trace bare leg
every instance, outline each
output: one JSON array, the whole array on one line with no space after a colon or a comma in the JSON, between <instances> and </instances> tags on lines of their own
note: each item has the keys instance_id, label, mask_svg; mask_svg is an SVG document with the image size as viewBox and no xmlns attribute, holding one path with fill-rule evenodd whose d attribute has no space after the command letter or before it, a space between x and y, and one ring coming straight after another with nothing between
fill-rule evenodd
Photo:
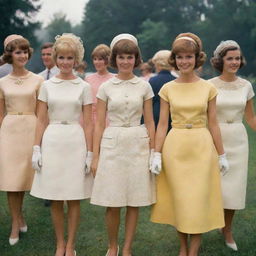
<instances>
[{"instance_id":1,"label":"bare leg","mask_svg":"<svg viewBox=\"0 0 256 256\"><path fill-rule=\"evenodd\" d=\"M190 245L189 252L188 256L197 256L198 254L201 243L201 234L191 234L190 237Z\"/></svg>"},{"instance_id":2,"label":"bare leg","mask_svg":"<svg viewBox=\"0 0 256 256\"><path fill-rule=\"evenodd\" d=\"M10 236L10 238L18 238L19 236L20 221L22 214L21 215L23 200L24 196L24 192L7 192L7 195L10 212L12 219L12 228Z\"/></svg>"},{"instance_id":3,"label":"bare leg","mask_svg":"<svg viewBox=\"0 0 256 256\"><path fill-rule=\"evenodd\" d=\"M106 222L108 235L109 243L109 247L108 256L115 256L117 255L118 247L118 234L120 222L120 209L122 208L116 207L107 207L106 212Z\"/></svg>"},{"instance_id":4,"label":"bare leg","mask_svg":"<svg viewBox=\"0 0 256 256\"><path fill-rule=\"evenodd\" d=\"M20 213L19 226L22 227L26 226L26 224L25 220L23 216L22 209L23 202L25 193L24 191L20 192L19 191L19 195L21 204Z\"/></svg>"},{"instance_id":5,"label":"bare leg","mask_svg":"<svg viewBox=\"0 0 256 256\"><path fill-rule=\"evenodd\" d=\"M139 208L137 207L129 207L128 205L126 213L125 233L125 240L123 250L123 256L131 256L132 246L133 239L136 231L137 221L138 220Z\"/></svg>"},{"instance_id":6,"label":"bare leg","mask_svg":"<svg viewBox=\"0 0 256 256\"><path fill-rule=\"evenodd\" d=\"M235 212L235 210L225 209L224 208L225 225L225 226L222 230L224 237L226 242L230 243L234 243L235 242L233 238L232 231L232 223Z\"/></svg>"},{"instance_id":7,"label":"bare leg","mask_svg":"<svg viewBox=\"0 0 256 256\"><path fill-rule=\"evenodd\" d=\"M51 211L52 219L55 231L57 247L56 250L55 256L63 256L65 252L65 248L64 229L64 216L63 201L57 201L53 200L51 204Z\"/></svg>"},{"instance_id":8,"label":"bare leg","mask_svg":"<svg viewBox=\"0 0 256 256\"><path fill-rule=\"evenodd\" d=\"M74 256L75 242L75 238L79 222L80 216L80 201L78 200L69 200L71 201L67 201L68 209L68 240L67 240L65 256Z\"/></svg>"},{"instance_id":9,"label":"bare leg","mask_svg":"<svg viewBox=\"0 0 256 256\"><path fill-rule=\"evenodd\" d=\"M180 249L179 256L187 256L188 254L188 234L177 231L180 241Z\"/></svg>"}]
</instances>

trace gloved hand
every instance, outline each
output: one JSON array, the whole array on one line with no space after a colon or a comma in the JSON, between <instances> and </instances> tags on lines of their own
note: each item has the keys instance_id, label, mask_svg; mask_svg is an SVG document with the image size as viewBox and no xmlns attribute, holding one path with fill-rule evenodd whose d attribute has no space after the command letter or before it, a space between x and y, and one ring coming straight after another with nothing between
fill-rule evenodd
<instances>
[{"instance_id":1,"label":"gloved hand","mask_svg":"<svg viewBox=\"0 0 256 256\"><path fill-rule=\"evenodd\" d=\"M225 153L221 155L219 155L219 164L220 170L223 176L226 175L229 169L229 165L228 161L226 157L226 154Z\"/></svg>"},{"instance_id":2,"label":"gloved hand","mask_svg":"<svg viewBox=\"0 0 256 256\"><path fill-rule=\"evenodd\" d=\"M42 164L42 160L41 149L39 145L34 145L33 147L32 162L32 168L37 171L39 172L41 170Z\"/></svg>"},{"instance_id":3,"label":"gloved hand","mask_svg":"<svg viewBox=\"0 0 256 256\"><path fill-rule=\"evenodd\" d=\"M88 151L87 153L86 160L85 170L85 174L89 174L91 170L91 165L93 157L93 152Z\"/></svg>"},{"instance_id":4,"label":"gloved hand","mask_svg":"<svg viewBox=\"0 0 256 256\"><path fill-rule=\"evenodd\" d=\"M154 156L154 149L151 149L150 151L149 164L149 170L152 170L152 164Z\"/></svg>"},{"instance_id":5,"label":"gloved hand","mask_svg":"<svg viewBox=\"0 0 256 256\"><path fill-rule=\"evenodd\" d=\"M153 158L151 171L152 173L157 175L160 174L162 168L162 164L161 155L163 155L159 152L154 152Z\"/></svg>"}]
</instances>

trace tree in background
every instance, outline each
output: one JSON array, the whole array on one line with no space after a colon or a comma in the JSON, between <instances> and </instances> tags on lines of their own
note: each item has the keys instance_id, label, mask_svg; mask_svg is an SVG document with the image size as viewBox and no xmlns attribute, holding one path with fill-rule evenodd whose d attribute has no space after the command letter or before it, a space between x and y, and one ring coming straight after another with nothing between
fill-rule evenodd
<instances>
[{"instance_id":1,"label":"tree in background","mask_svg":"<svg viewBox=\"0 0 256 256\"><path fill-rule=\"evenodd\" d=\"M6 37L11 34L20 34L29 39L32 45L36 43L36 39L34 35L33 31L41 25L39 23L34 21L33 18L40 9L40 0L0 0L1 11L0 20L0 41L3 42ZM1 53L3 50L3 45L1 45Z\"/></svg>"},{"instance_id":2,"label":"tree in background","mask_svg":"<svg viewBox=\"0 0 256 256\"><path fill-rule=\"evenodd\" d=\"M87 56L96 45L100 43L104 43L109 44L111 40L116 34L123 33L130 33L138 37L144 60L149 59L158 49L170 49L170 44L179 33L189 31L197 34L202 38L206 52L210 58L214 49L221 40L233 39L239 43L248 61L248 65L241 70L242 74L247 75L252 74L256 69L256 60L255 56L256 48L256 0L181 0L177 1L163 0L142 0L138 1L122 0L90 0L85 7L84 19L81 25L81 36L86 44ZM208 75L212 75L207 71L211 70L209 63L204 68Z\"/></svg>"}]
</instances>

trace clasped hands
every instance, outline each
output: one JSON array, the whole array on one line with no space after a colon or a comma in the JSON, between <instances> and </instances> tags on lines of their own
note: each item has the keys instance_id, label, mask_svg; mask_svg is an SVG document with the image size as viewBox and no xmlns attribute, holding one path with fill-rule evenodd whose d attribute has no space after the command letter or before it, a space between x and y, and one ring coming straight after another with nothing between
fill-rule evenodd
<instances>
[{"instance_id":1,"label":"clasped hands","mask_svg":"<svg viewBox=\"0 0 256 256\"><path fill-rule=\"evenodd\" d=\"M32 166L35 171L40 172L42 165L42 158L41 149L39 145L34 145L33 147L32 162ZM89 174L91 170L91 165L93 156L93 152L88 151L87 154L85 162L85 174Z\"/></svg>"}]
</instances>

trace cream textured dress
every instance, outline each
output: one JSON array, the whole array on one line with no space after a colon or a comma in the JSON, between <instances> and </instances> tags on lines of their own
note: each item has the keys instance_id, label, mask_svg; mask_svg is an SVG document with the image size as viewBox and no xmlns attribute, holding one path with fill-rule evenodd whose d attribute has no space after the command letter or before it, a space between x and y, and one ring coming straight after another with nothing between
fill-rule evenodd
<instances>
[{"instance_id":1,"label":"cream textured dress","mask_svg":"<svg viewBox=\"0 0 256 256\"><path fill-rule=\"evenodd\" d=\"M136 207L150 205L155 202L155 189L154 176L149 170L149 155L150 151L149 138L146 127L140 125L140 122L143 110L143 103L154 96L152 89L148 83L137 77L130 80L120 80L114 77L101 85L96 97L106 102L109 121L109 126L105 129L101 140L99 161L91 199L92 204L109 207L115 207L132 206Z\"/></svg>"},{"instance_id":2,"label":"cream textured dress","mask_svg":"<svg viewBox=\"0 0 256 256\"><path fill-rule=\"evenodd\" d=\"M248 81L239 77L234 82L226 82L217 77L216 77L208 81L214 84L218 91L217 102L217 116L221 132L224 148L230 167L228 173L224 176L222 176L222 189L224 205L224 209L236 209L236 210L245 208L245 206L248 165L248 139L246 130L242 122L247 101L251 99L254 95L253 89L251 83Z\"/></svg>"},{"instance_id":3,"label":"cream textured dress","mask_svg":"<svg viewBox=\"0 0 256 256\"><path fill-rule=\"evenodd\" d=\"M77 200L90 198L93 181L92 173L85 175L86 143L83 129L79 123L79 118L82 112L82 105L92 104L92 97L90 85L80 78L72 80L62 80L54 77L49 80L44 82L41 88L38 99L47 103L48 107L49 124L46 129L43 135L41 147L42 151L42 167L40 172L36 172L31 191L31 195L44 199L55 200Z\"/></svg>"},{"instance_id":4,"label":"cream textured dress","mask_svg":"<svg viewBox=\"0 0 256 256\"><path fill-rule=\"evenodd\" d=\"M174 226L178 231L191 234L203 233L224 226L224 221L220 179L220 172L218 162L218 157L211 134L207 128L207 120L208 102L214 98L217 94L216 89L207 81L202 79L193 83L178 83L174 81L165 84L161 89L159 94L162 99L169 103L172 120L172 128L165 139L162 151L162 171L157 178L157 203L153 206L152 210L151 221L159 223L170 224Z\"/></svg>"},{"instance_id":5,"label":"cream textured dress","mask_svg":"<svg viewBox=\"0 0 256 256\"><path fill-rule=\"evenodd\" d=\"M5 103L6 115L3 120L0 130L0 190L5 191L27 191L31 189L34 173L31 162L32 152L32 147L34 142L36 123L36 104L38 91L40 86L43 81L43 78L31 72L30 72L25 76L18 78L12 75L8 75L0 79L0 99L3 99Z\"/></svg>"}]
</instances>

